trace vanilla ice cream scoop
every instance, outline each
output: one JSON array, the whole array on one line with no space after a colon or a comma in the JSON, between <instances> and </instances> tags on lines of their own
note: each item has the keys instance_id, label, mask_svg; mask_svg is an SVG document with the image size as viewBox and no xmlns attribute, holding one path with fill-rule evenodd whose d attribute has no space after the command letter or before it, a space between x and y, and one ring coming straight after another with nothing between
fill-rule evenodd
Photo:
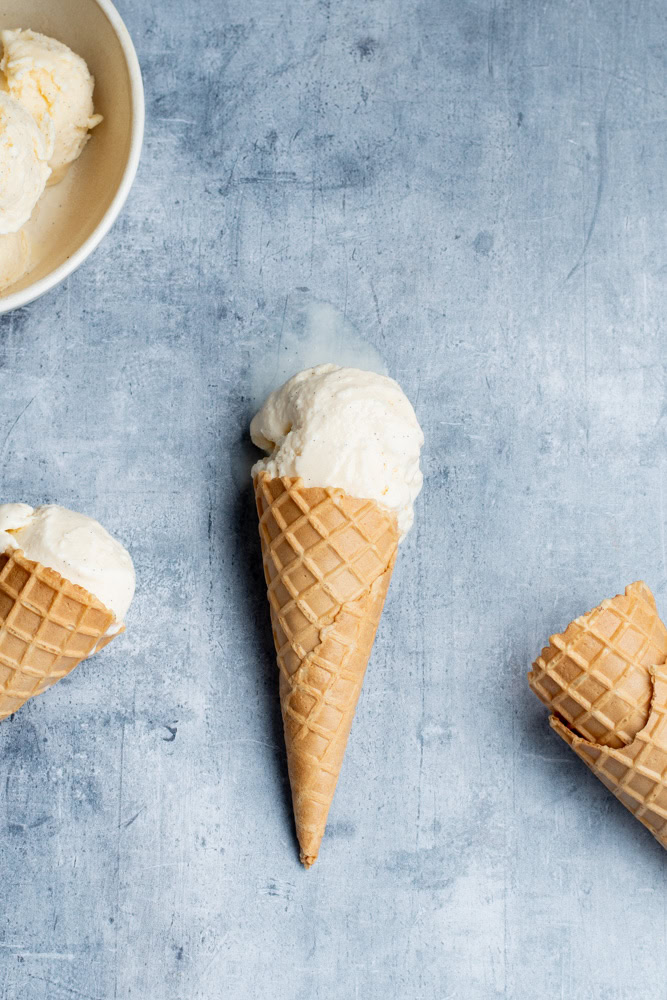
<instances>
[{"instance_id":1,"label":"vanilla ice cream scoop","mask_svg":"<svg viewBox=\"0 0 667 1000\"><path fill-rule=\"evenodd\" d=\"M8 94L0 91L0 235L15 233L28 221L36 203L43 192L51 172L48 162L49 150L46 142L35 121L27 110Z\"/></svg>"},{"instance_id":2,"label":"vanilla ice cream scoop","mask_svg":"<svg viewBox=\"0 0 667 1000\"><path fill-rule=\"evenodd\" d=\"M412 406L400 387L393 379L373 372L324 364L297 374L272 393L252 421L250 431L253 442L270 454L253 465L252 476L265 472L272 477L301 477L305 487L337 487L353 497L373 499L396 513L401 538L405 536L414 520L413 505L424 481L418 462L424 438Z\"/></svg>"},{"instance_id":3,"label":"vanilla ice cream scoop","mask_svg":"<svg viewBox=\"0 0 667 1000\"><path fill-rule=\"evenodd\" d=\"M71 583L80 586L94 596L113 613L115 623L122 623L132 600L135 588L135 574L132 560L126 549L95 520L87 516L56 505L49 505L33 508L25 503L0 504L0 552L22 549L26 558L54 570Z\"/></svg>"},{"instance_id":4,"label":"vanilla ice cream scoop","mask_svg":"<svg viewBox=\"0 0 667 1000\"><path fill-rule=\"evenodd\" d=\"M94 113L93 99L94 81L85 61L61 42L30 30L14 29L0 32L4 52L0 67L4 72L9 93L27 109L39 126L49 149L48 160L53 173L50 184L60 180L71 163L77 159L89 138L89 131L102 121L101 116Z\"/></svg>"}]
</instances>

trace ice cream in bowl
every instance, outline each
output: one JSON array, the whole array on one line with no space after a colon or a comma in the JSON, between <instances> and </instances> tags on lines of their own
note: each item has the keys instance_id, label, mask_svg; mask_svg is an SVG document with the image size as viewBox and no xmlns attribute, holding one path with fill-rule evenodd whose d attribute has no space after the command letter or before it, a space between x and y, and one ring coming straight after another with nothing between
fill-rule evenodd
<instances>
[{"instance_id":1,"label":"ice cream in bowl","mask_svg":"<svg viewBox=\"0 0 667 1000\"><path fill-rule=\"evenodd\" d=\"M60 283L94 250L114 222L125 201L137 169L143 133L144 107L140 70L129 34L110 0L6 0L0 7L0 313L22 306Z\"/></svg>"},{"instance_id":2,"label":"ice cream in bowl","mask_svg":"<svg viewBox=\"0 0 667 1000\"><path fill-rule=\"evenodd\" d=\"M123 545L93 518L57 505L47 505L35 508L25 503L0 504L0 721L15 712L32 697L44 691L70 672L85 658L101 649L124 630L124 621L134 594L135 574L131 557Z\"/></svg>"}]
</instances>

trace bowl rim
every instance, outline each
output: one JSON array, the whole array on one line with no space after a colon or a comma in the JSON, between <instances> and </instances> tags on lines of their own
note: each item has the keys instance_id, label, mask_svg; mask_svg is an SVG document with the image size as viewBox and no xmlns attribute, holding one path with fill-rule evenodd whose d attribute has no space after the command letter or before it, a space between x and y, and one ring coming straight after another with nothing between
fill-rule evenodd
<instances>
[{"instance_id":1,"label":"bowl rim","mask_svg":"<svg viewBox=\"0 0 667 1000\"><path fill-rule=\"evenodd\" d=\"M20 290L0 299L0 315L26 305L40 297L62 282L77 269L98 246L110 230L124 206L137 173L143 141L145 120L145 104L143 83L139 61L129 31L114 4L109 0L93 0L106 15L121 45L130 80L130 89L132 120L129 152L121 181L111 203L99 223L88 237L68 259L44 277Z\"/></svg>"}]
</instances>

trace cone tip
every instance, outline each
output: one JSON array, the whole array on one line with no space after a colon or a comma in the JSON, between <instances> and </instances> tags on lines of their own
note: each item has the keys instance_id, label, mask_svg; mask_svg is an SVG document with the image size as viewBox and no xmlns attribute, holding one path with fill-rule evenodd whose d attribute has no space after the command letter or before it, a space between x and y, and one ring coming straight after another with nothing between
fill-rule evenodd
<instances>
[{"instance_id":1,"label":"cone tip","mask_svg":"<svg viewBox=\"0 0 667 1000\"><path fill-rule=\"evenodd\" d=\"M301 852L300 857L301 862L306 869L307 870L311 868L317 859L317 855L308 855Z\"/></svg>"}]
</instances>

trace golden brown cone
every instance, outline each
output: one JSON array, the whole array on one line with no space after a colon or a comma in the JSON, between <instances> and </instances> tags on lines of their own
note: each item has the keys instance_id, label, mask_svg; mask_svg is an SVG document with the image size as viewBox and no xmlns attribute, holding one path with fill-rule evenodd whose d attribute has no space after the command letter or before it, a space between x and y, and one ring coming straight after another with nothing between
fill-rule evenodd
<instances>
[{"instance_id":1,"label":"golden brown cone","mask_svg":"<svg viewBox=\"0 0 667 1000\"><path fill-rule=\"evenodd\" d=\"M31 698L41 693L75 668L83 659L107 645L120 631L111 635L106 634L113 621L113 613L86 590L69 582L53 570L27 559L21 550L0 554L0 721L14 713Z\"/></svg>"},{"instance_id":2,"label":"golden brown cone","mask_svg":"<svg viewBox=\"0 0 667 1000\"><path fill-rule=\"evenodd\" d=\"M335 488L304 488L301 479L271 478L263 473L254 480L265 576L280 675L279 686L290 781L301 860L308 869L317 859L362 684L393 569L398 545L397 517L376 502L354 498Z\"/></svg>"},{"instance_id":3,"label":"golden brown cone","mask_svg":"<svg viewBox=\"0 0 667 1000\"><path fill-rule=\"evenodd\" d=\"M658 615L654 597L647 585L640 581L627 586L624 594L605 601L591 612L573 621L563 633L551 636L549 646L543 649L528 676L531 689L555 713L582 737L596 744L617 748L630 744L648 721L653 686L648 668L663 665L667 659L667 630Z\"/></svg>"},{"instance_id":4,"label":"golden brown cone","mask_svg":"<svg viewBox=\"0 0 667 1000\"><path fill-rule=\"evenodd\" d=\"M555 716L550 717L550 725L572 748L591 770L656 838L663 847L667 849L667 672L660 668L650 668L653 684L653 695L650 714L646 725L629 745L618 749L602 746L581 738Z\"/></svg>"}]
</instances>

